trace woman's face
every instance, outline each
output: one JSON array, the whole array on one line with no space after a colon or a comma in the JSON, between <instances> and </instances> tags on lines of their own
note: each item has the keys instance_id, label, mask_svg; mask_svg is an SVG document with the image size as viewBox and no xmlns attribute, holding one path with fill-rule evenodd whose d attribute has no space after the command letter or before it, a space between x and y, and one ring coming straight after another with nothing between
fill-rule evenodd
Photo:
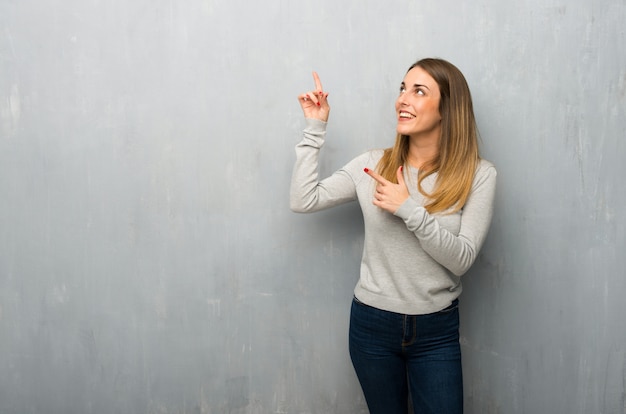
<instances>
[{"instance_id":1,"label":"woman's face","mask_svg":"<svg viewBox=\"0 0 626 414\"><path fill-rule=\"evenodd\" d=\"M401 85L400 94L395 104L397 119L397 132L402 135L406 135L412 137L422 137L439 138L441 129L441 117L439 112L440 92L437 82L423 69L419 67L413 67L406 75Z\"/></svg>"}]
</instances>

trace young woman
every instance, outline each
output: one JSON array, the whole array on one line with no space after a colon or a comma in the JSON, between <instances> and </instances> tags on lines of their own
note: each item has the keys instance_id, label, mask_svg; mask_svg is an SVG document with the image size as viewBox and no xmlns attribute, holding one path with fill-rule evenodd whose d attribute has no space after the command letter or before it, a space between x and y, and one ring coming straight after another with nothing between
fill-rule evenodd
<instances>
[{"instance_id":1,"label":"young woman","mask_svg":"<svg viewBox=\"0 0 626 414\"><path fill-rule=\"evenodd\" d=\"M470 92L465 78L455 66L444 60L428 58L419 61L410 67L402 82L396 103L397 137L393 147L364 153L321 182L318 177L318 153L323 144L330 108L319 78L314 72L315 89L298 96L307 124L301 141L296 147L296 160L291 185L290 206L295 212L313 212L357 199L363 212L365 230L364 247L359 278L352 302L349 337L351 358L371 414L406 414L411 404L416 413L463 413L463 393L459 331L458 298L462 290L461 277L475 261L490 226L496 182L496 171L493 165L479 157L476 126Z\"/></svg>"}]
</instances>

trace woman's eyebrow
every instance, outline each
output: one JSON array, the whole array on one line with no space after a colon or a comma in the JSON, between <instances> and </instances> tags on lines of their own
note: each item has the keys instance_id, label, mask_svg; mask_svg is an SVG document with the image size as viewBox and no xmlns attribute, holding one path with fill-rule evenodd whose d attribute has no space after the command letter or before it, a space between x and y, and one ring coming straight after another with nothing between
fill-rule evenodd
<instances>
[{"instance_id":1,"label":"woman's eyebrow","mask_svg":"<svg viewBox=\"0 0 626 414\"><path fill-rule=\"evenodd\" d=\"M415 89L419 89L417 88L423 87L429 90L431 89L427 86L422 84L414 84L413 87ZM401 82L401 87L406 87L406 85L404 81Z\"/></svg>"},{"instance_id":2,"label":"woman's eyebrow","mask_svg":"<svg viewBox=\"0 0 626 414\"><path fill-rule=\"evenodd\" d=\"M420 84L414 84L413 87L415 89L419 89L417 88L423 87L429 90L431 89L428 86ZM401 83L401 87L406 88L406 85L404 81L402 82Z\"/></svg>"}]
</instances>

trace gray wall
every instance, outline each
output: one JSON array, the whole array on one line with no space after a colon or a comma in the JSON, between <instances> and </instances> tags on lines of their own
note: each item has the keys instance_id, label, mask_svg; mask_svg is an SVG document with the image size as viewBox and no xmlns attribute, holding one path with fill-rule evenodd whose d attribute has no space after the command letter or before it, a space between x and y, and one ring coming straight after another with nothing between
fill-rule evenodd
<instances>
[{"instance_id":1,"label":"gray wall","mask_svg":"<svg viewBox=\"0 0 626 414\"><path fill-rule=\"evenodd\" d=\"M358 206L350 205L314 215L296 215L288 210L288 188L294 148L303 124L296 95L312 86L311 70L317 70L329 92L333 111L321 169L325 175L366 149L392 145L394 128L393 104L401 78L412 61L429 55L447 58L461 68L471 85L482 136L482 153L499 167L497 210L487 244L475 267L466 275L461 311L467 413L626 413L625 205L626 65L624 0L503 1L375 1L109 0L0 0L0 413L362 413L367 411L347 354L348 312L362 245L362 225Z\"/></svg>"}]
</instances>

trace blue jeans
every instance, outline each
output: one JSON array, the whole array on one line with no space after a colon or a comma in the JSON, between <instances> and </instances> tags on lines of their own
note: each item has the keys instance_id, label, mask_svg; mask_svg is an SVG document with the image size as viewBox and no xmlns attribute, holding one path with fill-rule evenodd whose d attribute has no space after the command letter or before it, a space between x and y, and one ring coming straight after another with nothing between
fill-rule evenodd
<instances>
[{"instance_id":1,"label":"blue jeans","mask_svg":"<svg viewBox=\"0 0 626 414\"><path fill-rule=\"evenodd\" d=\"M412 404L414 414L460 414L463 410L463 393L459 325L458 300L442 311L425 315L405 315L377 309L361 303L355 298L352 303L349 336L350 356L369 408L371 414L407 414Z\"/></svg>"}]
</instances>

